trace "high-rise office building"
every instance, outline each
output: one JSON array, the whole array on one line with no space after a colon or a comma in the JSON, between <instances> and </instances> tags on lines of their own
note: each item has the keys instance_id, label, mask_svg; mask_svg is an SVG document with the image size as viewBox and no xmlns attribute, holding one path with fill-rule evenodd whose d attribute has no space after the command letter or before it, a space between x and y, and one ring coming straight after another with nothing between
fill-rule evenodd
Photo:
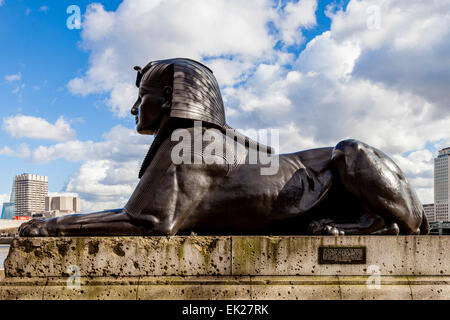
<instances>
[{"instance_id":1,"label":"high-rise office building","mask_svg":"<svg viewBox=\"0 0 450 320\"><path fill-rule=\"evenodd\" d=\"M9 219L7 220L13 219L15 214L14 209L15 211L14 203L8 202L4 202L3 205L1 214L0 219Z\"/></svg>"},{"instance_id":2,"label":"high-rise office building","mask_svg":"<svg viewBox=\"0 0 450 320\"><path fill-rule=\"evenodd\" d=\"M428 222L435 222L435 209L434 204L424 204L423 206L425 215L426 215Z\"/></svg>"},{"instance_id":3,"label":"high-rise office building","mask_svg":"<svg viewBox=\"0 0 450 320\"><path fill-rule=\"evenodd\" d=\"M0 219L5 219L10 220L8 219L13 219L15 215L15 209L14 200L15 196L14 187L14 183L13 181L12 190L10 196L9 202L4 202L3 205L1 214Z\"/></svg>"},{"instance_id":4,"label":"high-rise office building","mask_svg":"<svg viewBox=\"0 0 450 320\"><path fill-rule=\"evenodd\" d=\"M448 209L450 196L449 187L449 177L450 179L449 170L450 146L439 151L438 156L434 160L434 193L435 215L435 221L450 221L449 208Z\"/></svg>"},{"instance_id":5,"label":"high-rise office building","mask_svg":"<svg viewBox=\"0 0 450 320\"><path fill-rule=\"evenodd\" d=\"M34 212L41 212L45 210L45 199L48 193L48 179L46 176L42 176L24 173L15 177L14 184L14 189L15 197L14 201L15 205L15 212L16 216L30 216Z\"/></svg>"}]
</instances>

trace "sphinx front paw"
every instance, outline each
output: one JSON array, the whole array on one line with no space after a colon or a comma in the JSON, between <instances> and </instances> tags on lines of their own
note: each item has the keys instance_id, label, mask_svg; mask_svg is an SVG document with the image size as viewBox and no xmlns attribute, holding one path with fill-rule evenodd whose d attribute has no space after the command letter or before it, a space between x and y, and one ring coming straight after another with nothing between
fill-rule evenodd
<instances>
[{"instance_id":1,"label":"sphinx front paw","mask_svg":"<svg viewBox=\"0 0 450 320\"><path fill-rule=\"evenodd\" d=\"M321 219L323 220L313 221L309 224L308 230L310 234L315 235L334 235L336 236L341 235L345 235L345 234L344 230L340 229L334 225L333 225L331 220L329 219Z\"/></svg>"},{"instance_id":2,"label":"sphinx front paw","mask_svg":"<svg viewBox=\"0 0 450 320\"><path fill-rule=\"evenodd\" d=\"M20 237L34 237L45 236L49 236L49 234L47 228L46 221L44 220L40 220L34 219L20 225L18 232Z\"/></svg>"}]
</instances>

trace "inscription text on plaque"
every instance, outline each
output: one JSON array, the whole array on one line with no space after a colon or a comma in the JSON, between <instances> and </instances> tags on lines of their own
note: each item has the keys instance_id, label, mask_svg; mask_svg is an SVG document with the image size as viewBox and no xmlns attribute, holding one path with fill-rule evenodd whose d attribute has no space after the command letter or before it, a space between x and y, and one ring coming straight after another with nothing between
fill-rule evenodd
<instances>
[{"instance_id":1,"label":"inscription text on plaque","mask_svg":"<svg viewBox=\"0 0 450 320\"><path fill-rule=\"evenodd\" d=\"M323 246L319 248L319 264L366 264L366 247L360 247L362 246L354 247L327 247Z\"/></svg>"}]
</instances>

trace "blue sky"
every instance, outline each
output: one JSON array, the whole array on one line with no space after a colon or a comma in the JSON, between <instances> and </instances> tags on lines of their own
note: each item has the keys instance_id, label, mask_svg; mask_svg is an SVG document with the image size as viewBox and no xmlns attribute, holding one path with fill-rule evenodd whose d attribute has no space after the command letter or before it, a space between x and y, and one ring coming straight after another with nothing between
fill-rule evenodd
<instances>
[{"instance_id":1,"label":"blue sky","mask_svg":"<svg viewBox=\"0 0 450 320\"><path fill-rule=\"evenodd\" d=\"M90 55L79 46L81 30L74 29L70 30L66 27L66 21L69 16L66 12L67 7L75 2L71 1L59 1L43 2L31 1L6 1L0 9L0 37L4 50L0 50L0 73L2 77L0 88L1 105L0 119L19 114L43 118L53 123L62 115L77 132L77 138L83 140L91 139L98 140L104 132L119 123L132 127L134 122L129 119L119 119L102 108L103 95L81 97L71 94L66 87L69 80L86 69ZM0 160L3 168L0 172L0 193L10 192L13 177L22 172L29 172L49 176L49 190L56 192L64 191L69 175L79 167L78 163L59 160L46 164L4 156ZM41 139L14 138L3 132L0 136L0 146L6 145L14 148L25 142L30 146L51 145L52 141ZM105 8L112 10L118 7L119 1L104 1ZM21 74L20 80L9 83L4 80L4 76ZM82 11L92 1L75 1ZM18 93L13 93L15 88L25 85Z\"/></svg>"},{"instance_id":2,"label":"blue sky","mask_svg":"<svg viewBox=\"0 0 450 320\"><path fill-rule=\"evenodd\" d=\"M281 129L280 152L286 152L334 144L347 137L358 138L384 150L397 161L416 187L423 202L432 202L432 158L439 148L450 144L448 102L450 5L448 1L432 4L425 1L412 1L408 8L403 1L324 1L306 0L281 2L262 0L244 4L238 1L194 2L173 0L161 1L80 1L0 0L0 127L0 201L7 198L14 175L26 172L49 176L49 191L76 193L82 198L85 211L122 206L135 186L140 162L153 139L149 136L137 136L134 132L134 118L127 112L137 93L133 85L135 64L145 65L149 60L181 56L202 60L213 69L220 83L226 106L228 123L244 131L272 127ZM78 4L83 15L81 29L68 29L66 25L68 5Z\"/></svg>"}]
</instances>

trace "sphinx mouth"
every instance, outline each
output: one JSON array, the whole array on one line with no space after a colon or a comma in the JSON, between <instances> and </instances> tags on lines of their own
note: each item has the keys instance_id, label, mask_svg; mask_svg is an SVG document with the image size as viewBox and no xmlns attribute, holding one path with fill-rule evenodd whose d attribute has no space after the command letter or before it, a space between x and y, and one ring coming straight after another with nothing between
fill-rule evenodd
<instances>
[{"instance_id":1,"label":"sphinx mouth","mask_svg":"<svg viewBox=\"0 0 450 320\"><path fill-rule=\"evenodd\" d=\"M139 121L139 120L138 116L135 116L135 121L137 125Z\"/></svg>"}]
</instances>

